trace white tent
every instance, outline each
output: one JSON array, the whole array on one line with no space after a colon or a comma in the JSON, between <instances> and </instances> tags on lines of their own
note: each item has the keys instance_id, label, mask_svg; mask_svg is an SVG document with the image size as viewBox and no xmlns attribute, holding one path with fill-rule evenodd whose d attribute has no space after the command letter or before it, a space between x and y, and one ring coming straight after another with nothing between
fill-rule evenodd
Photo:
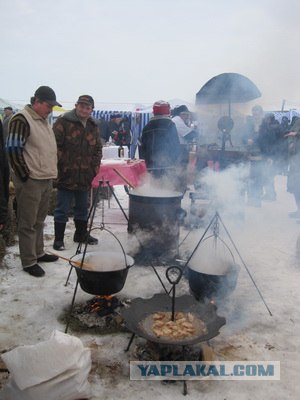
<instances>
[{"instance_id":1,"label":"white tent","mask_svg":"<svg viewBox=\"0 0 300 400\"><path fill-rule=\"evenodd\" d=\"M23 108L23 105L19 104L9 101L6 100L2 98L0 98L0 110L3 110L4 108L9 106L13 108L14 112L15 111L19 110Z\"/></svg>"}]
</instances>

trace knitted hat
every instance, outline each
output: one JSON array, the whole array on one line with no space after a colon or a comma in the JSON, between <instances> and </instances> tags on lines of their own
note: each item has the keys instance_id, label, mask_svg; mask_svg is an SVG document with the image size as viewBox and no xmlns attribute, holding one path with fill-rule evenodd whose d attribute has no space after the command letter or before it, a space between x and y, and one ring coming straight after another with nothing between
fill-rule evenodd
<instances>
[{"instance_id":1,"label":"knitted hat","mask_svg":"<svg viewBox=\"0 0 300 400\"><path fill-rule=\"evenodd\" d=\"M169 103L165 101L161 100L160 101L156 101L153 105L153 114L156 115L170 115L171 111L171 108Z\"/></svg>"}]
</instances>

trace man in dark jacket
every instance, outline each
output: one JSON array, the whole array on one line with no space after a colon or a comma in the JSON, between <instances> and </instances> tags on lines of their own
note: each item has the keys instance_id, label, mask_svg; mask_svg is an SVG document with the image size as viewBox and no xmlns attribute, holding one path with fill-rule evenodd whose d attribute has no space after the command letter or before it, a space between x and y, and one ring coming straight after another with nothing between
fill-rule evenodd
<instances>
[{"instance_id":1,"label":"man in dark jacket","mask_svg":"<svg viewBox=\"0 0 300 400\"><path fill-rule=\"evenodd\" d=\"M2 124L0 120L0 234L3 229L6 222L7 216L8 207L9 191L9 168L4 146L3 133Z\"/></svg>"},{"instance_id":2,"label":"man in dark jacket","mask_svg":"<svg viewBox=\"0 0 300 400\"><path fill-rule=\"evenodd\" d=\"M258 141L263 159L263 186L264 194L261 200L272 201L276 201L276 195L274 181L275 176L277 172L276 163L279 157L279 143L281 131L279 123L276 120L274 114L270 113L265 115L262 121L259 131Z\"/></svg>"},{"instance_id":3,"label":"man in dark jacket","mask_svg":"<svg viewBox=\"0 0 300 400\"><path fill-rule=\"evenodd\" d=\"M98 126L91 116L94 106L94 101L92 97L88 95L83 95L79 97L74 109L58 118L53 127L56 139L58 152L57 204L54 212L55 230L55 238L53 246L54 250L64 250L64 235L66 224L68 220L68 213L73 199L75 200L74 215L74 221L76 229L74 236L74 242L87 242L89 244L97 244L98 240L87 234L88 204L88 197L91 186L91 182L98 171L102 155L102 148Z\"/></svg>"},{"instance_id":4,"label":"man in dark jacket","mask_svg":"<svg viewBox=\"0 0 300 400\"><path fill-rule=\"evenodd\" d=\"M118 114L112 114L110 118L109 126L113 143L116 145L121 147L126 146L130 149L131 138L130 127L130 123L127 117L122 117L122 114L116 113Z\"/></svg>"},{"instance_id":5,"label":"man in dark jacket","mask_svg":"<svg viewBox=\"0 0 300 400\"><path fill-rule=\"evenodd\" d=\"M169 103L162 101L156 101L153 106L153 112L154 116L144 128L142 132L141 140L140 155L141 158L145 159L147 168L154 178L158 178L167 177L174 189L177 185L177 171L180 161L180 144L176 127L170 116L171 111Z\"/></svg>"},{"instance_id":6,"label":"man in dark jacket","mask_svg":"<svg viewBox=\"0 0 300 400\"><path fill-rule=\"evenodd\" d=\"M288 157L289 155L288 161L289 165L287 179L287 191L293 194L297 206L297 210L289 213L290 217L300 219L300 119L296 118L293 123L290 129L290 132L286 133L285 137L288 142Z\"/></svg>"}]
</instances>

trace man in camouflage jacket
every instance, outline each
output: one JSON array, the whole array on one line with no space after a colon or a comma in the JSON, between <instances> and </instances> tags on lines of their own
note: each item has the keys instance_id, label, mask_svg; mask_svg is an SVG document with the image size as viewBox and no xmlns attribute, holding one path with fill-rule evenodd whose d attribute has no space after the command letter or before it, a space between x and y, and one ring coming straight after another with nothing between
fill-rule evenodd
<instances>
[{"instance_id":1,"label":"man in camouflage jacket","mask_svg":"<svg viewBox=\"0 0 300 400\"><path fill-rule=\"evenodd\" d=\"M92 97L88 95L82 95L79 98L73 110L64 114L58 118L53 127L56 139L58 152L57 203L54 213L55 229L55 238L53 246L55 250L64 250L64 233L72 200L75 199L74 216L74 221L76 229L74 237L74 242L83 242L88 241L88 244L97 244L98 240L87 234L88 204L88 197L92 181L98 171L102 155L102 145L100 139L99 128L91 116L94 106L94 101Z\"/></svg>"}]
</instances>

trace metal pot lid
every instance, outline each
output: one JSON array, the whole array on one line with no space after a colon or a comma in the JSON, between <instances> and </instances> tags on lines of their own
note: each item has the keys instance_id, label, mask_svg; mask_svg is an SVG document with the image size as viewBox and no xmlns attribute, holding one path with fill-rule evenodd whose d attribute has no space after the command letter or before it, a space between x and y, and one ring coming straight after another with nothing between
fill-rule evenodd
<instances>
[{"instance_id":1,"label":"metal pot lid","mask_svg":"<svg viewBox=\"0 0 300 400\"><path fill-rule=\"evenodd\" d=\"M226 322L225 318L221 317L216 314L217 307L213 304L203 304L195 301L193 297L189 295L184 295L176 298L175 305L175 311L189 313L198 318L205 323L207 329L206 333L201 333L182 339L176 339L169 337L157 337L151 328L149 319L152 314L159 312L172 312L172 300L167 294L155 294L152 298L148 299L137 298L132 301L130 307L123 309L122 313L126 326L131 332L152 342L169 345L190 345L209 340L219 334L219 330Z\"/></svg>"}]
</instances>

